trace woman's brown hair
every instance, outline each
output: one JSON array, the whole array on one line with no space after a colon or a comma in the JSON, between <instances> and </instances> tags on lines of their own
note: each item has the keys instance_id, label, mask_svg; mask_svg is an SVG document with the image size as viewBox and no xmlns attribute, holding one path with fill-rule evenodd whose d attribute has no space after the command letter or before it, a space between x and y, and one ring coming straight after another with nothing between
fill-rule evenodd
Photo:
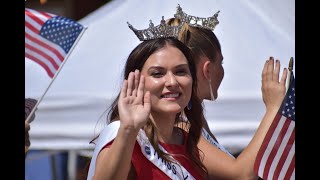
<instances>
[{"instance_id":1,"label":"woman's brown hair","mask_svg":"<svg viewBox=\"0 0 320 180\"><path fill-rule=\"evenodd\" d=\"M194 59L196 64L196 66L199 61L201 56L202 57L208 57L213 63L216 59L218 53L222 54L221 53L221 46L219 41L213 31L204 28L191 26L186 23L184 23L179 33L178 39L190 48L194 56ZM175 18L171 18L166 21L166 24L174 26L176 26L182 22L179 19Z\"/></svg>"},{"instance_id":2,"label":"woman's brown hair","mask_svg":"<svg viewBox=\"0 0 320 180\"><path fill-rule=\"evenodd\" d=\"M188 124L190 128L189 129L187 139L187 152L190 159L196 167L207 175L207 171L199 158L199 149L197 148L197 144L201 135L202 124L201 117L203 117L203 110L202 105L200 101L197 96L197 90L196 85L197 81L196 74L196 70L192 54L189 48L177 39L173 38L161 38L152 40L144 41L135 48L130 54L125 65L124 74L124 79L128 79L129 73L137 69L141 71L146 61L152 54L161 49L169 45L177 48L183 53L187 60L193 81L192 88L192 92L190 101L192 105L192 109L184 108L184 110L186 115L189 120ZM169 158L169 155L160 150L158 145L157 128L151 120L148 120L144 128L148 138L154 148L161 158L172 162L172 159ZM113 103L112 102L111 108L108 114L108 121L111 122L119 119L118 104L119 94ZM179 122L179 113L176 117L176 122Z\"/></svg>"}]
</instances>

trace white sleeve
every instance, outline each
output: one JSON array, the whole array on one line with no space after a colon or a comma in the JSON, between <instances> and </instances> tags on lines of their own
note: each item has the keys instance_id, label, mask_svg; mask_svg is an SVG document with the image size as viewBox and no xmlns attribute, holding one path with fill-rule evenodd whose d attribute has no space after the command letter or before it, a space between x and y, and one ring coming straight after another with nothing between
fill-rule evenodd
<instances>
[{"instance_id":1,"label":"white sleeve","mask_svg":"<svg viewBox=\"0 0 320 180\"><path fill-rule=\"evenodd\" d=\"M96 144L91 160L88 173L87 180L91 180L94 174L95 170L96 160L98 155L104 146L110 142L116 137L118 130L120 126L120 121L114 121L105 127L101 132L96 142Z\"/></svg>"}]
</instances>

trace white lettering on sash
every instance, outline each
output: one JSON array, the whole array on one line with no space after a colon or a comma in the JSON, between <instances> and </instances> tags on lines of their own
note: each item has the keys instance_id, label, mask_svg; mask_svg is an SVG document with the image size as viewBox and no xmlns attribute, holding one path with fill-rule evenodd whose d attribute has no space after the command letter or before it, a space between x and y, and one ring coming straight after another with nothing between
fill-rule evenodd
<instances>
[{"instance_id":1,"label":"white lettering on sash","mask_svg":"<svg viewBox=\"0 0 320 180\"><path fill-rule=\"evenodd\" d=\"M140 130L138 135L137 137L137 141L141 148L141 150L144 156L157 167L168 176L172 179L175 180L180 180L184 179L184 180L188 179L192 180L195 179L185 168L176 161L177 162L168 162L159 156L149 141L143 130ZM159 147L163 152L168 153L160 144L159 143ZM173 159L172 155L171 158Z\"/></svg>"},{"instance_id":2,"label":"white lettering on sash","mask_svg":"<svg viewBox=\"0 0 320 180\"><path fill-rule=\"evenodd\" d=\"M176 161L176 163L168 162L161 158L156 152L149 141L143 130L140 130L137 137L137 141L141 148L143 155L157 167L172 179L177 180L194 180L195 178L181 165ZM87 180L91 180L94 174L95 170L96 159L98 155L101 150L106 144L110 142L116 137L118 130L120 126L120 121L114 121L104 128L101 132L96 142L96 146L94 150L90 164ZM163 152L168 153L160 144L159 147Z\"/></svg>"},{"instance_id":3,"label":"white lettering on sash","mask_svg":"<svg viewBox=\"0 0 320 180\"><path fill-rule=\"evenodd\" d=\"M202 130L202 134L208 142L212 144L213 145L214 145L219 149L223 151L229 155L234 158L234 156L227 150L210 136L210 135L203 127Z\"/></svg>"}]
</instances>

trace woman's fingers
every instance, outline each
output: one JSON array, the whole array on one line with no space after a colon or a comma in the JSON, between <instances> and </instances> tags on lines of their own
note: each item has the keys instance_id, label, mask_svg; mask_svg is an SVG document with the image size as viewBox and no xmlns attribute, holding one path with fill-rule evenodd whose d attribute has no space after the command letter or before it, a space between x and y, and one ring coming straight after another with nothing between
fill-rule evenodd
<instances>
[{"instance_id":1,"label":"woman's fingers","mask_svg":"<svg viewBox=\"0 0 320 180\"><path fill-rule=\"evenodd\" d=\"M264 65L264 67L262 73L262 80L261 78L262 82L264 82L266 81L266 77L268 66L268 64L269 60L267 60Z\"/></svg>"},{"instance_id":2,"label":"woman's fingers","mask_svg":"<svg viewBox=\"0 0 320 180\"><path fill-rule=\"evenodd\" d=\"M128 78L127 82L128 80L127 93L126 91L127 96L131 96L132 94L133 86L134 76L134 72L130 72Z\"/></svg>"},{"instance_id":3,"label":"woman's fingers","mask_svg":"<svg viewBox=\"0 0 320 180\"><path fill-rule=\"evenodd\" d=\"M127 96L127 92L128 82L127 80L124 80L121 90L120 94L120 98L125 98Z\"/></svg>"},{"instance_id":4,"label":"woman's fingers","mask_svg":"<svg viewBox=\"0 0 320 180\"><path fill-rule=\"evenodd\" d=\"M135 70L135 72L130 72L128 76L128 79L124 81L128 82L127 83L127 85L125 89L127 90L125 90L126 92L126 96L137 96L137 93L139 84L140 74L139 70Z\"/></svg>"},{"instance_id":5,"label":"woman's fingers","mask_svg":"<svg viewBox=\"0 0 320 180\"><path fill-rule=\"evenodd\" d=\"M271 76L273 76L274 66L274 58L272 57L270 57L268 63L267 69L266 80L268 81L272 81L273 77Z\"/></svg>"},{"instance_id":6,"label":"woman's fingers","mask_svg":"<svg viewBox=\"0 0 320 180\"><path fill-rule=\"evenodd\" d=\"M130 96L132 97L136 97L136 98L135 102L138 103L143 103L141 104L148 103L146 104L150 105L150 92L149 95L146 95L144 91L145 85L145 79L143 75L142 76L139 70L135 70L135 72L130 72L127 80L124 81L123 84L120 94L120 98L125 98Z\"/></svg>"},{"instance_id":7,"label":"woman's fingers","mask_svg":"<svg viewBox=\"0 0 320 180\"><path fill-rule=\"evenodd\" d=\"M140 73L138 69L136 69L134 73L134 85L132 93L132 96L137 96L138 86L139 85Z\"/></svg>"},{"instance_id":8,"label":"woman's fingers","mask_svg":"<svg viewBox=\"0 0 320 180\"><path fill-rule=\"evenodd\" d=\"M138 100L143 101L144 94L144 90L145 80L143 74L142 76L141 74L140 79L137 92L137 96Z\"/></svg>"},{"instance_id":9,"label":"woman's fingers","mask_svg":"<svg viewBox=\"0 0 320 180\"><path fill-rule=\"evenodd\" d=\"M280 66L280 61L278 60L276 60L275 69L274 67L273 76L273 80L277 82L279 82L279 78Z\"/></svg>"},{"instance_id":10,"label":"woman's fingers","mask_svg":"<svg viewBox=\"0 0 320 180\"><path fill-rule=\"evenodd\" d=\"M277 59L275 63L273 57L270 57L269 60L267 60L264 66L262 73L262 82L272 81L279 82L280 72L280 61L278 60Z\"/></svg>"},{"instance_id":11,"label":"woman's fingers","mask_svg":"<svg viewBox=\"0 0 320 180\"><path fill-rule=\"evenodd\" d=\"M281 85L285 86L286 84L287 74L288 72L286 68L284 68L282 76L280 82Z\"/></svg>"},{"instance_id":12,"label":"woman's fingers","mask_svg":"<svg viewBox=\"0 0 320 180\"><path fill-rule=\"evenodd\" d=\"M144 95L144 102L143 106L144 104L144 109L150 112L151 108L151 104L150 93L148 90Z\"/></svg>"}]
</instances>

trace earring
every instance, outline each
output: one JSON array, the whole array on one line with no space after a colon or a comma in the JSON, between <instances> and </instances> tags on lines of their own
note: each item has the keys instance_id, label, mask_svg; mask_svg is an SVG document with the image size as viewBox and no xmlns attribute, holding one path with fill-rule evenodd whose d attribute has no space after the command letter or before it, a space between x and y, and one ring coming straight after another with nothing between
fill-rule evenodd
<instances>
[{"instance_id":1,"label":"earring","mask_svg":"<svg viewBox=\"0 0 320 180\"><path fill-rule=\"evenodd\" d=\"M190 102L189 100L187 107L188 110L191 110L192 106L191 100Z\"/></svg>"},{"instance_id":2,"label":"earring","mask_svg":"<svg viewBox=\"0 0 320 180\"><path fill-rule=\"evenodd\" d=\"M211 83L211 79L208 80L210 90L211 100L211 101L215 101L216 99L213 94Z\"/></svg>"}]
</instances>

